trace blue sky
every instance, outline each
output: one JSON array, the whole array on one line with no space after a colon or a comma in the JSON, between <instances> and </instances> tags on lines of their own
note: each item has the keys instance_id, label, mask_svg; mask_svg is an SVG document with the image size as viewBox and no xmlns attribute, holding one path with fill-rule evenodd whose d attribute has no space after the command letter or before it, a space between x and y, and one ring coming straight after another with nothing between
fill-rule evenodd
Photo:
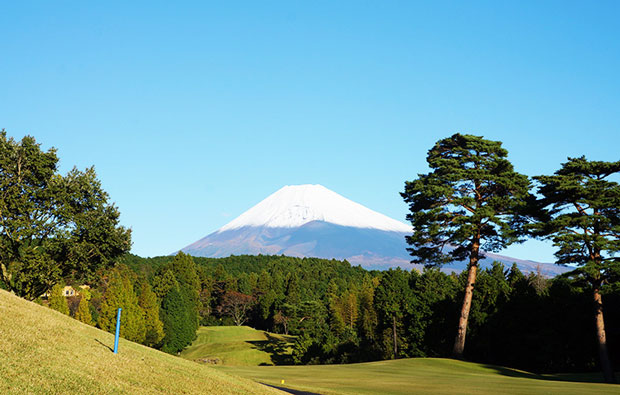
<instances>
[{"instance_id":1,"label":"blue sky","mask_svg":"<svg viewBox=\"0 0 620 395\"><path fill-rule=\"evenodd\" d=\"M46 148L58 148L62 171L94 165L104 186L121 210L123 224L133 229L133 252L143 256L166 255L212 232L284 185L319 183L359 203L402 221L408 210L399 195L405 181L427 171L425 155L434 142L455 132L471 133L503 141L517 170L530 176L554 172L569 155L601 160L619 160L620 134L620 31L618 2L525 1L521 2L343 2L314 1L300 2L46 2L4 2L0 7L0 127L18 139L30 133ZM524 259L553 260L551 247L534 241L503 252Z\"/></svg>"}]
</instances>

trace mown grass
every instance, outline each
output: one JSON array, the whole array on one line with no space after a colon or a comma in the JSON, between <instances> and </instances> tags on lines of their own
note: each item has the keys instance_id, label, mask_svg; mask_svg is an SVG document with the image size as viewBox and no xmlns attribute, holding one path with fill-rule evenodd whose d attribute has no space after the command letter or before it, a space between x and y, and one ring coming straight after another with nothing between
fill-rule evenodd
<instances>
[{"instance_id":1,"label":"mown grass","mask_svg":"<svg viewBox=\"0 0 620 395\"><path fill-rule=\"evenodd\" d=\"M417 358L345 365L290 366L233 367L221 366L218 370L243 376L263 383L324 394L564 394L620 394L620 385L563 381L561 379L578 380L591 378L586 375L557 376L551 375L542 376L505 368L446 359Z\"/></svg>"},{"instance_id":2,"label":"mown grass","mask_svg":"<svg viewBox=\"0 0 620 395\"><path fill-rule=\"evenodd\" d=\"M210 326L199 328L196 341L181 353L182 357L194 361L205 359L219 359L220 363L224 365L246 366L275 365L290 364L291 347L295 337L276 334L258 330L245 326Z\"/></svg>"},{"instance_id":3,"label":"mown grass","mask_svg":"<svg viewBox=\"0 0 620 395\"><path fill-rule=\"evenodd\" d=\"M0 290L0 393L95 393L99 394L138 393L176 393L195 394L202 393L225 394L232 393L263 394L280 392L243 378L232 376L224 372L121 339L117 356L112 351L114 336L42 306L26 301L4 291Z\"/></svg>"}]
</instances>

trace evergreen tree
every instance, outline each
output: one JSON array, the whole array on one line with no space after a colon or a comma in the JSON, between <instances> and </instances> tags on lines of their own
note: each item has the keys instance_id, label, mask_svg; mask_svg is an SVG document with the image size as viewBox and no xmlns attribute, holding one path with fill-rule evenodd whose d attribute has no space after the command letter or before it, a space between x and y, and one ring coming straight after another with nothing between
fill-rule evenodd
<instances>
[{"instance_id":1,"label":"evergreen tree","mask_svg":"<svg viewBox=\"0 0 620 395\"><path fill-rule=\"evenodd\" d=\"M379 318L381 334L384 346L384 355L389 358L397 358L402 355L406 356L404 351L407 345L404 324L404 319L406 315L412 307L412 302L413 296L408 282L409 278L408 273L399 268L395 270L391 269L386 272L384 272L375 294L375 308L379 314Z\"/></svg>"},{"instance_id":2,"label":"evergreen tree","mask_svg":"<svg viewBox=\"0 0 620 395\"><path fill-rule=\"evenodd\" d=\"M49 307L64 314L69 315L69 309L67 301L63 294L63 290L64 286L60 284L55 284L52 288L50 292L49 301Z\"/></svg>"},{"instance_id":3,"label":"evergreen tree","mask_svg":"<svg viewBox=\"0 0 620 395\"><path fill-rule=\"evenodd\" d=\"M620 162L588 161L585 157L571 158L552 176L540 176L534 178L540 183L539 192L543 197L539 204L549 210L541 216L541 221L537 225L535 232L552 240L557 249L556 255L558 264L575 264L579 267L570 274L585 281L591 286L595 311L595 320L600 361L606 382L615 382L613 371L608 354L601 292L607 283L619 281L620 272L620 258L617 254L620 250L620 185L609 178L620 173Z\"/></svg>"},{"instance_id":4,"label":"evergreen tree","mask_svg":"<svg viewBox=\"0 0 620 395\"><path fill-rule=\"evenodd\" d=\"M200 298L199 299L200 287L200 281L198 277L195 263L192 257L180 251L174 258L172 262L165 268L170 271L174 276L177 282L179 291L183 299L183 303L187 314L186 326L183 328L186 333L183 338L189 338L190 342L195 338L195 334L198 328L199 322Z\"/></svg>"},{"instance_id":5,"label":"evergreen tree","mask_svg":"<svg viewBox=\"0 0 620 395\"><path fill-rule=\"evenodd\" d=\"M457 260L469 259L468 275L453 353L455 357L462 358L472 297L480 258L484 257L481 250L497 251L518 240L519 232L523 223L522 218L517 214L525 207L529 196L529 181L527 177L514 171L511 163L506 159L507 152L499 142L487 140L477 136L456 134L448 138L438 141L428 154L427 161L433 172L419 175L418 179L405 183L405 192L401 194L411 210L407 217L413 225L414 233L405 239L413 247L408 249L413 258L412 262L431 266L444 264Z\"/></svg>"},{"instance_id":6,"label":"evergreen tree","mask_svg":"<svg viewBox=\"0 0 620 395\"><path fill-rule=\"evenodd\" d=\"M177 353L190 344L193 339L194 335L189 333L187 329L191 324L191 317L189 316L184 298L175 279L171 287L168 292L164 297L162 301L162 317L163 327L165 335L162 342L162 351L169 353Z\"/></svg>"},{"instance_id":7,"label":"evergreen tree","mask_svg":"<svg viewBox=\"0 0 620 395\"><path fill-rule=\"evenodd\" d=\"M140 286L139 305L144 312L145 320L145 337L144 344L150 347L156 346L163 339L164 335L163 324L160 319L159 314L160 306L156 296L148 282L146 280L142 280Z\"/></svg>"},{"instance_id":8,"label":"evergreen tree","mask_svg":"<svg viewBox=\"0 0 620 395\"><path fill-rule=\"evenodd\" d=\"M288 276L286 291L286 297L285 299L286 303L296 305L301 302L300 289L299 279L297 273L298 272L291 272Z\"/></svg>"},{"instance_id":9,"label":"evergreen tree","mask_svg":"<svg viewBox=\"0 0 620 395\"><path fill-rule=\"evenodd\" d=\"M140 307L138 303L138 298L134 290L135 274L123 265L119 265L110 272L108 285L105 292L98 324L100 328L112 333L115 331L116 325L117 312L118 308L122 308L120 335L125 339L136 342L143 343L145 339L146 331L144 312Z\"/></svg>"},{"instance_id":10,"label":"evergreen tree","mask_svg":"<svg viewBox=\"0 0 620 395\"><path fill-rule=\"evenodd\" d=\"M163 299L174 286L178 287L178 283L172 270L165 269L162 274L156 276L153 281L153 289L156 295L159 299Z\"/></svg>"},{"instance_id":11,"label":"evergreen tree","mask_svg":"<svg viewBox=\"0 0 620 395\"><path fill-rule=\"evenodd\" d=\"M92 317L90 312L90 308L87 296L84 294L80 296L80 301L74 317L76 320L80 321L89 325L93 325Z\"/></svg>"}]
</instances>

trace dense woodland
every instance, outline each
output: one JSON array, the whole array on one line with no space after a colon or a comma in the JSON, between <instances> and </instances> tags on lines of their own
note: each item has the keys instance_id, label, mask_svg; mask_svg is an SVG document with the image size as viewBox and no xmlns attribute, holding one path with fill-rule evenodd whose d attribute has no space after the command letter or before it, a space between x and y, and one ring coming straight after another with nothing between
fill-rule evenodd
<instances>
[{"instance_id":1,"label":"dense woodland","mask_svg":"<svg viewBox=\"0 0 620 395\"><path fill-rule=\"evenodd\" d=\"M606 381L613 382L613 358L620 358L620 187L612 178L620 175L620 162L589 161L585 157L570 158L553 174L530 178L515 171L501 143L477 136L456 134L437 142L428 152L429 173L407 182L402 197L409 206L413 234L407 238L412 261L426 265L424 272L398 270L368 271L341 261L277 256L234 256L218 259L196 258L180 253L174 257L142 258L129 254L132 232L119 224L119 210L108 201L93 168L59 175L56 150L42 151L32 136L16 141L0 131L0 287L31 300L36 300L86 323L113 332L117 308L123 308L121 334L124 338L176 354L193 341L198 325L243 325L296 336L292 364L343 363L418 356L459 358L539 372L580 371L602 368ZM556 249L557 263L572 264L575 270L552 280L496 264L490 269L481 270L477 264L486 251L496 251L531 237L550 240ZM456 260L468 260L468 270L460 274L445 274L440 268ZM62 294L64 284L73 286L80 294L68 298Z\"/></svg>"},{"instance_id":2,"label":"dense woodland","mask_svg":"<svg viewBox=\"0 0 620 395\"><path fill-rule=\"evenodd\" d=\"M50 305L56 300L69 301L65 311L81 321L86 314L90 323L112 332L117 307L123 306L123 337L173 353L180 351L194 339L197 325L246 325L273 332L297 335L292 362L297 364L346 363L408 357L450 357L467 273L447 274L437 269L411 270L368 271L341 261L279 256L234 256L226 258L193 258L184 254L173 257L141 258L132 254L122 257L122 264L102 274L100 282L83 295L67 298L50 298ZM490 269L482 270L479 274L472 303L465 356L468 360L513 367L536 372L580 371L597 370L597 343L594 334L593 307L589 295L593 290L586 285L566 277L548 279L535 274L523 275L515 265L508 269L497 263ZM611 356L620 355L620 317L613 313L605 316ZM610 312L620 310L620 289L608 288L603 297ZM81 313L84 305L88 306L88 314Z\"/></svg>"}]
</instances>

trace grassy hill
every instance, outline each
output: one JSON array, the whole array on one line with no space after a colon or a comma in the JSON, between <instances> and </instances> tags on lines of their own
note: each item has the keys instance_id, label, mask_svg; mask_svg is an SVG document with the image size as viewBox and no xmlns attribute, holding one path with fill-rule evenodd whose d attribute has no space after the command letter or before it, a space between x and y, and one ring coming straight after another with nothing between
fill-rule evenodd
<instances>
[{"instance_id":1,"label":"grassy hill","mask_svg":"<svg viewBox=\"0 0 620 395\"><path fill-rule=\"evenodd\" d=\"M601 380L600 374L590 375L537 375L511 369L446 359L435 359L418 358L345 365L286 366L232 367L223 366L216 369L239 375L269 384L296 389L326 394L481 394L620 394L620 385L579 382L573 381L586 381Z\"/></svg>"},{"instance_id":2,"label":"grassy hill","mask_svg":"<svg viewBox=\"0 0 620 395\"><path fill-rule=\"evenodd\" d=\"M215 393L219 394L234 393L266 394L280 392L261 385L255 381L325 394L402 394L409 393L432 394L440 393L463 394L590 394L620 394L620 386L585 382L600 379L600 375L536 375L511 369L444 359L409 359L345 365L303 366L209 366L173 356L121 339L118 356L112 353L113 335L83 324L68 317L0 290L0 393ZM286 354L286 341L293 340L245 327L202 327L197 342L183 353L185 358L194 359L208 356L220 347L223 362L252 364L273 363L273 355Z\"/></svg>"},{"instance_id":3,"label":"grassy hill","mask_svg":"<svg viewBox=\"0 0 620 395\"><path fill-rule=\"evenodd\" d=\"M294 337L276 334L258 330L245 326L213 326L199 328L196 341L181 353L182 357L194 361L205 359L217 360L224 365L256 366L263 365L278 365L290 363L291 346L294 341Z\"/></svg>"},{"instance_id":4,"label":"grassy hill","mask_svg":"<svg viewBox=\"0 0 620 395\"><path fill-rule=\"evenodd\" d=\"M170 355L121 339L117 356L110 351L114 341L113 335L86 325L52 310L26 301L4 291L0 290L0 393L217 393L240 393L263 394L280 392L246 379L235 377L213 368Z\"/></svg>"}]
</instances>

